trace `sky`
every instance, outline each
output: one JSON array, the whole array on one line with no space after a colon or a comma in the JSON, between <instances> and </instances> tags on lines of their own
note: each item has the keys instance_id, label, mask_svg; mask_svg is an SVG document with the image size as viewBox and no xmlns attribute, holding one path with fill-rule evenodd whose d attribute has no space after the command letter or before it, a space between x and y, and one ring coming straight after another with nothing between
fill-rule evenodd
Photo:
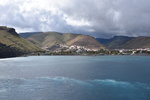
<instances>
[{"instance_id":1,"label":"sky","mask_svg":"<svg viewBox=\"0 0 150 100\"><path fill-rule=\"evenodd\" d=\"M18 32L22 32L53 31L68 33L79 33L91 35L97 37L108 37L116 35L133 36L150 36L150 0L0 0L0 24L1 26L5 26L14 27L17 31Z\"/></svg>"}]
</instances>

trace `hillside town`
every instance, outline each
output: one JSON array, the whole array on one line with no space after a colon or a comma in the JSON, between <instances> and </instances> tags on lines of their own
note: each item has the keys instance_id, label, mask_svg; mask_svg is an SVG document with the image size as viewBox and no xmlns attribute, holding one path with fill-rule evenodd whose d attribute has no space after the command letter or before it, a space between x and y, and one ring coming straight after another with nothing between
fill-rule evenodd
<instances>
[{"instance_id":1,"label":"hillside town","mask_svg":"<svg viewBox=\"0 0 150 100\"><path fill-rule=\"evenodd\" d=\"M42 49L45 49L47 51L46 54L57 55L74 55L72 54L77 55L149 55L150 53L150 48L146 48L130 49L99 49L87 48L83 46L73 45L69 46L62 44L58 44L50 48L46 47Z\"/></svg>"}]
</instances>

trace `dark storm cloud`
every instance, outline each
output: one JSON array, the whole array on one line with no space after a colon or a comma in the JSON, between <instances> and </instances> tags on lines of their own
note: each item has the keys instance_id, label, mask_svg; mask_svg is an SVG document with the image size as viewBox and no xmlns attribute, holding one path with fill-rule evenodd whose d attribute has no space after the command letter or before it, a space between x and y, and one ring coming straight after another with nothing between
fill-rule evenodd
<instances>
[{"instance_id":1,"label":"dark storm cloud","mask_svg":"<svg viewBox=\"0 0 150 100\"><path fill-rule=\"evenodd\" d=\"M145 0L139 1L141 0L82 0L82 2L75 1L73 5L70 5L69 10L67 7L65 10L71 17L71 15L74 17L78 19L82 18L91 22L92 26L91 28L95 30L98 34L98 32L102 33L124 35L149 35L150 31L150 2L149 0Z\"/></svg>"},{"instance_id":2,"label":"dark storm cloud","mask_svg":"<svg viewBox=\"0 0 150 100\"><path fill-rule=\"evenodd\" d=\"M7 25L12 27L16 27L19 31L51 31L68 32L85 33L96 36L102 36L123 35L135 36L144 35L150 35L150 1L148 0L63 0L60 4L60 1L56 0L57 1L47 0L38 0L37 2L32 0L21 0L19 1L15 0L11 2L8 0L10 2L5 2L5 4L2 3L4 2L0 2L0 24L3 25Z\"/></svg>"}]
</instances>

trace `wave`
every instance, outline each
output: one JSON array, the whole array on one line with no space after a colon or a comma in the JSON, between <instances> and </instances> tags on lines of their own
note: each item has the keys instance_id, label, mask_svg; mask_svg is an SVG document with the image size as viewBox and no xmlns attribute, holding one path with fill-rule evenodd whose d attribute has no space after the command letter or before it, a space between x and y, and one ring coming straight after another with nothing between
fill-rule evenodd
<instances>
[{"instance_id":1,"label":"wave","mask_svg":"<svg viewBox=\"0 0 150 100\"><path fill-rule=\"evenodd\" d=\"M0 79L0 100L3 100L2 95L8 96L8 99L5 100L10 100L9 98L15 94L17 98L26 98L25 95L29 97L31 97L30 100L34 100L38 98L42 98L41 100L89 100L150 100L150 84L141 83L137 82L133 83L130 82L118 81L110 79L103 80L99 79L91 80L79 80L63 77L39 77L41 78L27 79ZM15 93L16 91L20 93L16 95ZM26 99L21 99L24 100L28 100ZM14 100L18 100L16 99L14 99Z\"/></svg>"}]
</instances>

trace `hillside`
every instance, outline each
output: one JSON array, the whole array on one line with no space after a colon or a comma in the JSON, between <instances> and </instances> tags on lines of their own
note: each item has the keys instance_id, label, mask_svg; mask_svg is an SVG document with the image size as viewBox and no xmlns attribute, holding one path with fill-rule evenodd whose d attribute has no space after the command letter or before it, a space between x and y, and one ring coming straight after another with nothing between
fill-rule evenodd
<instances>
[{"instance_id":1,"label":"hillside","mask_svg":"<svg viewBox=\"0 0 150 100\"><path fill-rule=\"evenodd\" d=\"M47 32L43 33L41 35L41 33L33 35L27 38L29 40L33 43L45 49L49 49L49 50L54 47L58 45L72 46L74 45L79 46L90 49L100 49L105 48L102 44L98 42L95 38L87 35L76 34L72 34L68 33L64 34L56 32Z\"/></svg>"},{"instance_id":2,"label":"hillside","mask_svg":"<svg viewBox=\"0 0 150 100\"><path fill-rule=\"evenodd\" d=\"M26 53L30 53L40 51L42 50L40 48L36 46L32 43L22 38L16 33L15 29L2 26L0 28L0 58L3 57L9 57L18 56Z\"/></svg>"},{"instance_id":3,"label":"hillside","mask_svg":"<svg viewBox=\"0 0 150 100\"><path fill-rule=\"evenodd\" d=\"M122 48L128 49L132 49L145 48L150 48L150 37L146 37L142 36L141 37L137 37L132 39L123 45L122 44Z\"/></svg>"},{"instance_id":4,"label":"hillside","mask_svg":"<svg viewBox=\"0 0 150 100\"><path fill-rule=\"evenodd\" d=\"M134 37L120 36L114 36L115 37L108 39L98 38L96 39L108 48L111 49L119 49L124 48L123 45L134 38Z\"/></svg>"},{"instance_id":5,"label":"hillside","mask_svg":"<svg viewBox=\"0 0 150 100\"><path fill-rule=\"evenodd\" d=\"M44 32L27 32L23 33L19 33L20 36L24 38L27 38L33 35L42 33Z\"/></svg>"},{"instance_id":6,"label":"hillside","mask_svg":"<svg viewBox=\"0 0 150 100\"><path fill-rule=\"evenodd\" d=\"M96 39L108 48L113 49L131 49L146 48L150 48L150 37L145 37L147 36L143 37L145 36L135 37L120 36L115 36L115 37L108 39L98 38Z\"/></svg>"}]
</instances>

